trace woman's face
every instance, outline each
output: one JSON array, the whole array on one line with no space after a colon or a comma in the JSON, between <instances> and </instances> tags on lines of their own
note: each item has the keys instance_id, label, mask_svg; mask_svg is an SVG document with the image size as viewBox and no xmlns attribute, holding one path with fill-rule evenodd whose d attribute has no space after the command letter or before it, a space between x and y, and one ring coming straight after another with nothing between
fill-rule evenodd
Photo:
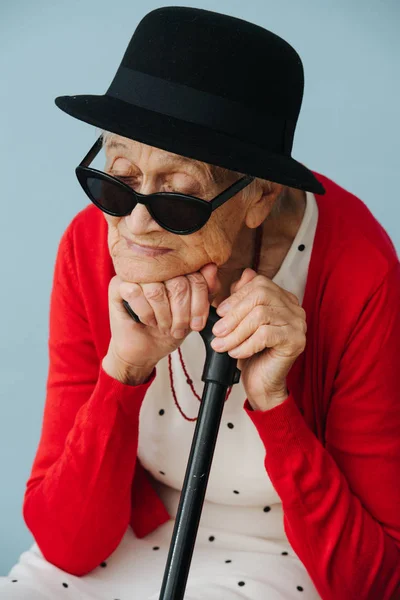
<instances>
[{"instance_id":1,"label":"woman's face","mask_svg":"<svg viewBox=\"0 0 400 600\"><path fill-rule=\"evenodd\" d=\"M153 219L145 206L138 203L130 215L123 217L114 217L104 214L108 224L108 245L116 273L124 280L143 283L162 281L181 275L197 271L208 262L213 262L220 266L227 262L231 255L235 241L245 221L246 207L240 192L213 212L207 224L197 232L183 236L171 233L164 229ZM211 174L204 165L199 162L120 136L114 135L107 139L105 147L106 159L105 171L116 177L124 177L124 182L145 195L159 191L175 191L196 196L208 201L239 178L234 172L232 179L220 184L215 183ZM171 249L169 252L155 256L145 256L138 254L129 246L129 241L143 245Z\"/></svg>"}]
</instances>

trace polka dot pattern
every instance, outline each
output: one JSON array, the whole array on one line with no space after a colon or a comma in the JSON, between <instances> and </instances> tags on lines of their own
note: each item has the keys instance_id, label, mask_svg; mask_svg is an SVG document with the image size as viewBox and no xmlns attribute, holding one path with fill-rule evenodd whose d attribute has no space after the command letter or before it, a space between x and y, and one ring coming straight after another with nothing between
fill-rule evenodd
<instances>
[{"instance_id":1,"label":"polka dot pattern","mask_svg":"<svg viewBox=\"0 0 400 600\"><path fill-rule=\"evenodd\" d=\"M283 588L288 598L301 594L309 600L316 598L306 573L301 571L295 554L287 544L271 546L271 553L266 543L267 551L250 565L242 544L251 551L251 536L258 536L255 552L264 541L260 542L260 536L273 539L281 539L281 507L271 485L261 478L267 476L263 467L264 452L257 454L260 449L259 438L254 434L257 446L252 446L252 429L242 408L245 397L234 385L232 396L227 401L225 416L221 422L221 437L227 445L219 456L215 455L217 477L209 482L207 493L214 504L221 505L221 519L217 510L210 512L209 522L198 533L200 565L206 575L204 584L214 576L223 577L227 599L231 594L256 600L276 600L276 590ZM139 457L143 464L159 482L161 491L169 485L176 490L177 482L183 480L183 469L193 436L193 419L179 421L180 417L170 387L168 364L166 359L165 379L148 390L141 413L142 438L139 447ZM202 388L200 378L203 364L199 365L199 356L193 335L182 344L182 352L187 372L183 369L178 353L173 353L172 375L178 400L187 416L196 417ZM162 526L147 539L137 540L134 547L144 559L135 572L135 561L127 560L127 568L143 588L150 578L161 577L169 547L167 537L162 534ZM293 244L290 260L277 278L277 283L291 290L300 298L303 292L302 279L307 273L307 260L312 244L311 231L302 231ZM108 586L109 595L105 594L104 600L123 600L148 597L152 594L137 594L136 585L130 594L125 591L128 587L122 587L121 570L116 569L116 587ZM63 590L63 598L69 599L76 580L64 575L58 576L56 583L60 588L63 581L69 583L69 589ZM107 561L107 569L98 574L112 581L114 564L111 556ZM168 445L167 432L172 431L176 443ZM165 505L173 509L169 514L175 514L175 503L171 501ZM202 597L202 591L197 590L193 597ZM203 351L204 343L200 339L198 345ZM248 532L245 542L239 536ZM271 563L268 562L267 554L273 555ZM234 532L239 532L236 546ZM224 502L229 505L229 512L225 510ZM229 530L229 537L224 535L224 529ZM158 377L165 372L159 368ZM192 592L189 576L188 586ZM118 597L113 597L118 590Z\"/></svg>"},{"instance_id":2,"label":"polka dot pattern","mask_svg":"<svg viewBox=\"0 0 400 600\"><path fill-rule=\"evenodd\" d=\"M236 581L237 587L243 587L247 585L245 580L240 580ZM301 585L297 585L295 589L299 592L304 592L304 587ZM208 540L211 542L215 542L217 538L213 535L209 535ZM65 589L69 589L69 584L62 580L61 584ZM106 561L102 561L99 566L103 568L107 567L108 563ZM158 545L152 546L152 551L158 551L161 547ZM233 561L229 558L224 560L225 564L231 564ZM281 554L282 556L286 556L290 555L288 551L282 551ZM110 600L128 600L128 598L110 598ZM248 586L249 588L248 593L251 594L251 581ZM14 579L10 582L17 583L18 579ZM263 509L270 509L270 507L268 506ZM235 584L233 580L232 585ZM66 597L69 598L68 594Z\"/></svg>"},{"instance_id":3,"label":"polka dot pattern","mask_svg":"<svg viewBox=\"0 0 400 600\"><path fill-rule=\"evenodd\" d=\"M237 582L238 587L243 587L246 585L246 581L241 580ZM298 585L296 588L299 591L303 593L304 589L302 586ZM68 583L62 581L62 585L65 589L69 587ZM224 563L232 563L232 559L228 559L224 561L226 562ZM13 578L12 583L15 583L19 581ZM114 598L111 600L122 600L119 598ZM159 547L155 547L152 549L159 549ZM101 563L102 566L107 564L105 563ZM283 552L282 552L282 554L288 554Z\"/></svg>"}]
</instances>

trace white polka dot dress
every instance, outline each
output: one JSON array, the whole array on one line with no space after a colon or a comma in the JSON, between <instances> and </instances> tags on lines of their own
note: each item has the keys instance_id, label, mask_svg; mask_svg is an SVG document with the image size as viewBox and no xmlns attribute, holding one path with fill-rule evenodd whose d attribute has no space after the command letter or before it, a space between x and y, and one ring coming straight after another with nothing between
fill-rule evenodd
<instances>
[{"instance_id":1,"label":"white polka dot dress","mask_svg":"<svg viewBox=\"0 0 400 600\"><path fill-rule=\"evenodd\" d=\"M265 449L253 424L243 409L246 393L240 381L233 387L224 407L185 594L186 600L316 600L320 598L305 568L291 547L284 530L282 505L264 467ZM175 403L170 383L170 366L177 400L184 414L191 420L197 417L204 384L201 380L205 359L205 348L201 336L193 331L184 341L180 348L157 364L157 376L145 396L140 413L138 455L142 464L151 474L154 486L172 518L143 539L137 539L130 526L115 552L92 572L82 577L76 577L62 571L45 560L36 544L22 555L7 577L0 578L0 598L40 600L57 598L91 600L158 600L183 482L196 423L183 417ZM318 216L318 208L314 195L306 192L307 204L303 220L296 237L274 281L283 288L294 293L302 303ZM182 358L193 388L188 384L181 360Z\"/></svg>"}]
</instances>

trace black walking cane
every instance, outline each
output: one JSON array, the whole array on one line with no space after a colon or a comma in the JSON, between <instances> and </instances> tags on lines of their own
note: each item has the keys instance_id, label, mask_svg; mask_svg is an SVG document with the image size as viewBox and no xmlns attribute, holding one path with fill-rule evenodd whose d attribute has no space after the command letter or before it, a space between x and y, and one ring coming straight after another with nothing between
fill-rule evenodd
<instances>
[{"instance_id":1,"label":"black walking cane","mask_svg":"<svg viewBox=\"0 0 400 600\"><path fill-rule=\"evenodd\" d=\"M219 353L213 350L210 344L214 338L212 328L219 318L214 307L210 306L209 314L205 328L199 332L205 344L206 350L206 358L202 378L205 383L181 494L160 594L159 600L183 600L203 505L217 437L228 387L239 382L241 372L236 367L237 359L230 357L227 352ZM127 302L122 300L126 310L136 322L141 322Z\"/></svg>"}]
</instances>

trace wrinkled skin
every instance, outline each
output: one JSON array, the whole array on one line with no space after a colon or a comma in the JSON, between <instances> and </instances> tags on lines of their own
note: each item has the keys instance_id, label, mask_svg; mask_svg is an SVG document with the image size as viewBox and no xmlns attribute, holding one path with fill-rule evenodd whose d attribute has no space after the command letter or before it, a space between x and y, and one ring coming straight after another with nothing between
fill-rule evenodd
<instances>
[{"instance_id":1,"label":"wrinkled skin","mask_svg":"<svg viewBox=\"0 0 400 600\"><path fill-rule=\"evenodd\" d=\"M166 231L154 221L144 205L138 204L129 216L119 218L104 214L108 224L108 245L116 273L125 281L144 283L164 281L177 276L195 272L208 263L213 262L218 266L218 276L221 282L220 296L212 304L216 306L228 296L231 284L239 279L244 268L251 266L252 260L256 227L263 223L263 239L258 272L270 278L277 272L292 243L303 218L305 207L305 192L287 187L289 209L271 218L270 213L284 186L268 181L246 200L241 191L214 212L205 226L193 234L181 236ZM180 156L118 135L114 135L107 140L105 148L106 160L105 171L117 177L130 177L128 184L145 195L158 191L176 191L197 196L206 200L211 199L239 178L235 172L228 173L227 180L216 184L207 166L196 161L180 162ZM153 257L135 255L127 245L125 238L143 245L173 248L172 252ZM110 147L110 140L122 143L124 147Z\"/></svg>"}]
</instances>

